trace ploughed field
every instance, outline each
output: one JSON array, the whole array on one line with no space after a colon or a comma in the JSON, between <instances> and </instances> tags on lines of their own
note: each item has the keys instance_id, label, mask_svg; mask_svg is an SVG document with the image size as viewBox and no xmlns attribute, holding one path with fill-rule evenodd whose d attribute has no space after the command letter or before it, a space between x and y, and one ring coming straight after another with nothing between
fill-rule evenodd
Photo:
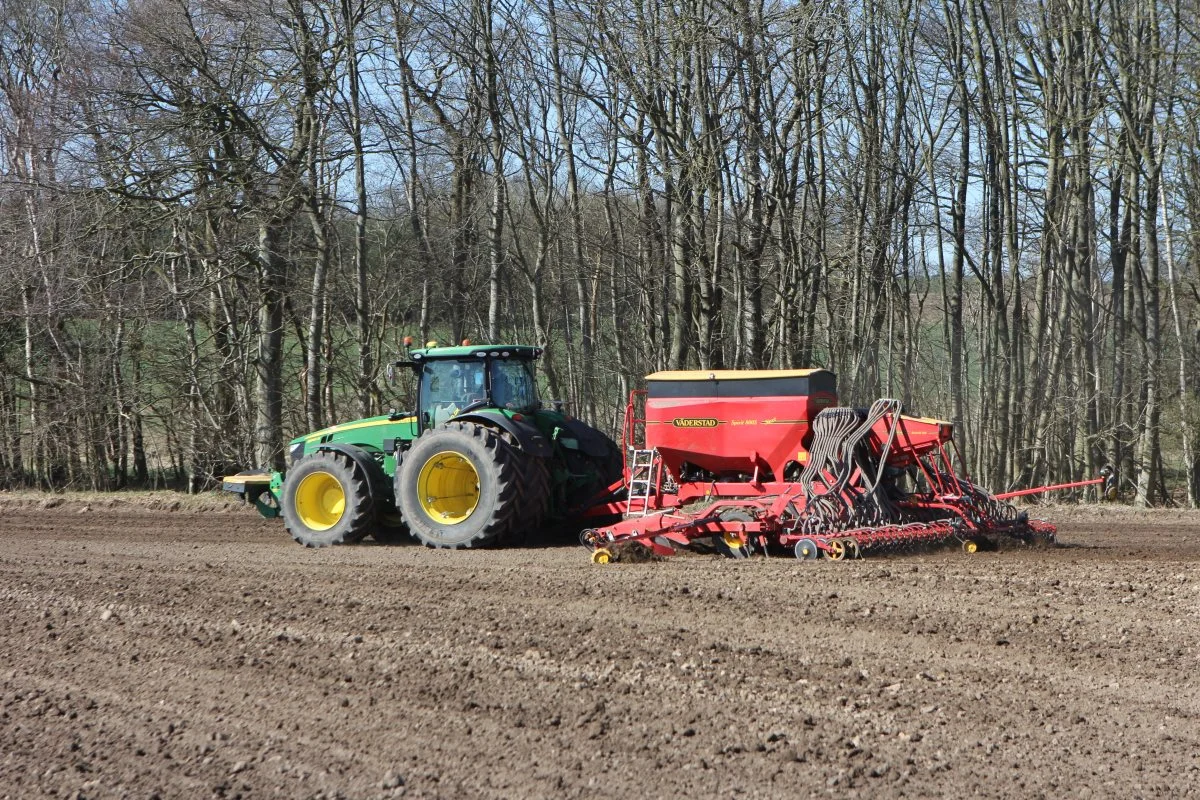
<instances>
[{"instance_id":1,"label":"ploughed field","mask_svg":"<svg viewBox=\"0 0 1200 800\"><path fill-rule=\"evenodd\" d=\"M837 563L685 556L654 563L593 566L581 546L453 552L371 544L309 551L293 543L280 525L240 508L139 508L103 500L41 508L38 499L0 497L0 798L211 797L587 797L1200 796L1200 514L1051 508L1063 547L963 554L956 550Z\"/></svg>"}]
</instances>

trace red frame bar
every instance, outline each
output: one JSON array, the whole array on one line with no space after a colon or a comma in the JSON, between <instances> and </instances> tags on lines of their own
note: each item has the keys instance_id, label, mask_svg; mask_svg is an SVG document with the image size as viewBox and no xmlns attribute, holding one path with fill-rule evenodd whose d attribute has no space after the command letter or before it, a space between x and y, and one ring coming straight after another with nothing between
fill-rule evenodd
<instances>
[{"instance_id":1,"label":"red frame bar","mask_svg":"<svg viewBox=\"0 0 1200 800\"><path fill-rule=\"evenodd\" d=\"M1105 476L1092 479L1068 483L1049 485L992 495L997 500L1004 500L1015 497L1057 490L1076 488L1104 483L1107 479Z\"/></svg>"}]
</instances>

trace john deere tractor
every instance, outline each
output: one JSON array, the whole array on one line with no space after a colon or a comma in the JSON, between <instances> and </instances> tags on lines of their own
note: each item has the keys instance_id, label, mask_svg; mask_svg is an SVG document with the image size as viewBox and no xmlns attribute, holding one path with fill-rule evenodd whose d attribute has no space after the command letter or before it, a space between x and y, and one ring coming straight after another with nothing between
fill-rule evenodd
<instances>
[{"instance_id":1,"label":"john deere tractor","mask_svg":"<svg viewBox=\"0 0 1200 800\"><path fill-rule=\"evenodd\" d=\"M530 346L468 345L410 350L410 360L394 363L393 368L411 368L416 374L416 410L343 423L296 438L290 444L287 472L244 473L226 478L223 487L250 499L266 517L282 516L292 538L311 548L358 541L370 534L383 541L407 532L429 547L469 548L518 537L541 526L548 517L566 518L602 498L622 478L622 454L608 436L561 411L544 408L538 396L534 366L542 350Z\"/></svg>"}]
</instances>

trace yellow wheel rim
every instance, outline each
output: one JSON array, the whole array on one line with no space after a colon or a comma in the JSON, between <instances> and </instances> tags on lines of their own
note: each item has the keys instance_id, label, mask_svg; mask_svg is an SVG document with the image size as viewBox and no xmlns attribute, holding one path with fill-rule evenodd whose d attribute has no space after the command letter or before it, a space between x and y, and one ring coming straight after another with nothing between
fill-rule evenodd
<instances>
[{"instance_id":1,"label":"yellow wheel rim","mask_svg":"<svg viewBox=\"0 0 1200 800\"><path fill-rule=\"evenodd\" d=\"M846 550L845 545L839 540L834 540L829 542L827 553L827 557L832 560L841 560L844 558Z\"/></svg>"},{"instance_id":2,"label":"yellow wheel rim","mask_svg":"<svg viewBox=\"0 0 1200 800\"><path fill-rule=\"evenodd\" d=\"M612 559L612 554L608 549L600 548L591 553L591 559L593 563L602 565L610 563Z\"/></svg>"},{"instance_id":3,"label":"yellow wheel rim","mask_svg":"<svg viewBox=\"0 0 1200 800\"><path fill-rule=\"evenodd\" d=\"M477 507L480 498L479 475L472 463L456 451L443 451L434 455L425 462L420 471L417 484L418 497L422 508L429 518L443 525L455 525L463 522L470 517Z\"/></svg>"},{"instance_id":4,"label":"yellow wheel rim","mask_svg":"<svg viewBox=\"0 0 1200 800\"><path fill-rule=\"evenodd\" d=\"M346 501L345 492L341 484L335 476L326 472L314 472L304 477L298 486L295 495L295 503L297 515L302 524L311 530L322 531L330 529L340 521L345 511Z\"/></svg>"},{"instance_id":5,"label":"yellow wheel rim","mask_svg":"<svg viewBox=\"0 0 1200 800\"><path fill-rule=\"evenodd\" d=\"M971 540L964 541L962 546L963 550L966 554L973 554L978 550L978 545L975 541Z\"/></svg>"},{"instance_id":6,"label":"yellow wheel rim","mask_svg":"<svg viewBox=\"0 0 1200 800\"><path fill-rule=\"evenodd\" d=\"M727 531L722 534L723 543L729 548L734 549L742 547L744 543L741 537L738 533L731 531Z\"/></svg>"}]
</instances>

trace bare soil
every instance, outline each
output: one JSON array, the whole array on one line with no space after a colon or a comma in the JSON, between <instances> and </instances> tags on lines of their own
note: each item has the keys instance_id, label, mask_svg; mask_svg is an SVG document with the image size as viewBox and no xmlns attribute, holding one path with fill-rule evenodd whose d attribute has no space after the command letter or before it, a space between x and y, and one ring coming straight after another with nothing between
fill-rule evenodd
<instances>
[{"instance_id":1,"label":"bare soil","mask_svg":"<svg viewBox=\"0 0 1200 800\"><path fill-rule=\"evenodd\" d=\"M472 552L370 544L312 551L292 543L279 524L234 507L68 501L57 505L0 495L0 798L472 797L1200 797L1200 514L1051 508L1063 547L963 554L955 550L841 563L686 556L653 563L593 566L579 546Z\"/></svg>"}]
</instances>

